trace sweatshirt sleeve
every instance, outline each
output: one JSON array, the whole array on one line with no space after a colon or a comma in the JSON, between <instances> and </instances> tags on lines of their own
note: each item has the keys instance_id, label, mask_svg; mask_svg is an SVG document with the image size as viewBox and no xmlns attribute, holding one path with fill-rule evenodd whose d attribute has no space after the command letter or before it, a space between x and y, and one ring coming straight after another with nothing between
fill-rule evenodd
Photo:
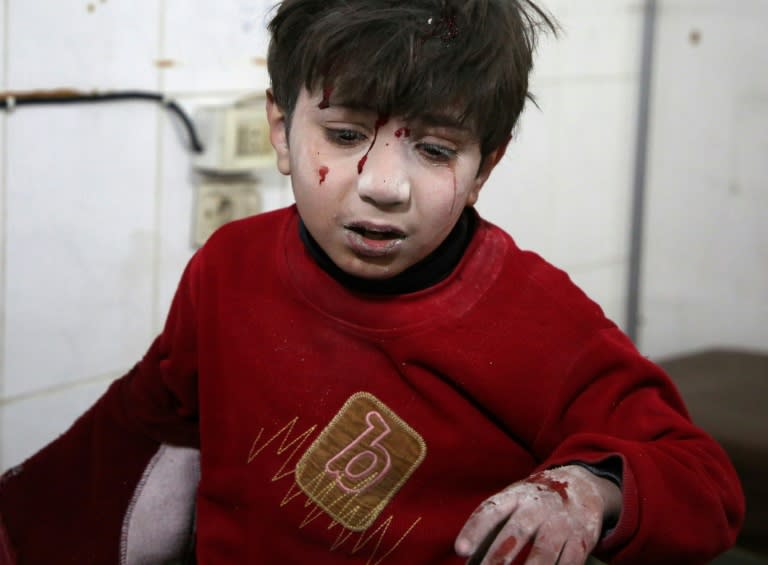
<instances>
[{"instance_id":1,"label":"sweatshirt sleeve","mask_svg":"<svg viewBox=\"0 0 768 565\"><path fill-rule=\"evenodd\" d=\"M5 473L0 479L0 565L35 563L121 563L121 542L126 533L127 516L145 472L163 445L194 447L198 446L194 263L190 263L177 290L164 330L153 343L144 357L133 369L112 384L104 395L62 435L26 461Z\"/></svg>"},{"instance_id":2,"label":"sweatshirt sleeve","mask_svg":"<svg viewBox=\"0 0 768 565\"><path fill-rule=\"evenodd\" d=\"M577 358L562 385L535 445L536 451L545 455L544 468L576 461L599 462L615 456L621 459L623 502L622 513L618 523L597 548L596 556L615 564L703 564L733 545L743 520L744 500L739 480L724 451L713 439L692 423L675 387L661 369L640 355L628 338L616 328L602 330Z\"/></svg>"}]
</instances>

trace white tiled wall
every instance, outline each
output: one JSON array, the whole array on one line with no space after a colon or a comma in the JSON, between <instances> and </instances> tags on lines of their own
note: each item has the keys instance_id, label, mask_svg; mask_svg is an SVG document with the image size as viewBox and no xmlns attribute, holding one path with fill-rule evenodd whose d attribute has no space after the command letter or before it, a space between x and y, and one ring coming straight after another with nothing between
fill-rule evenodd
<instances>
[{"instance_id":1,"label":"white tiled wall","mask_svg":"<svg viewBox=\"0 0 768 565\"><path fill-rule=\"evenodd\" d=\"M5 271L6 244L4 235L6 231L6 221L5 204L6 198L5 181L5 136L7 120L4 112L0 112L0 426L0 473L5 467L2 454L5 450L7 440L3 431L5 427L3 423L4 407L2 400L5 396L4 372L2 366L5 355L6 320L5 293L6 280ZM6 20L7 2L3 2L0 6L0 46L6 46ZM6 89L5 57L0 57L0 83L2 90Z\"/></svg>"},{"instance_id":2,"label":"white tiled wall","mask_svg":"<svg viewBox=\"0 0 768 565\"><path fill-rule=\"evenodd\" d=\"M117 102L72 106L20 107L11 116L1 115L0 158L0 250L0 310L3 314L0 348L0 470L13 465L59 434L118 377L140 358L161 326L181 271L194 250L190 239L196 181L189 166L188 138L175 116L151 102ZM113 0L5 0L0 17L8 17L0 62L5 91L62 89L163 91L192 114L199 104L231 101L266 88L264 15L269 3L263 0L181 1L167 0L126 3ZM264 204L273 208L291 201L282 178L267 174L264 181Z\"/></svg>"},{"instance_id":3,"label":"white tiled wall","mask_svg":"<svg viewBox=\"0 0 768 565\"><path fill-rule=\"evenodd\" d=\"M643 285L641 344L648 353L658 357L715 346L768 350L768 141L768 39L764 32L768 14L768 3L760 0L743 0L737 3L711 0L669 0L662 2L656 51Z\"/></svg>"},{"instance_id":4,"label":"white tiled wall","mask_svg":"<svg viewBox=\"0 0 768 565\"><path fill-rule=\"evenodd\" d=\"M163 45L164 57L176 63L165 71L166 86L170 91L193 92L209 92L213 90L253 89L255 78L265 81L266 69L263 61L266 54L267 37L264 31L265 16L272 2L265 0L166 0L166 24Z\"/></svg>"},{"instance_id":5,"label":"white tiled wall","mask_svg":"<svg viewBox=\"0 0 768 565\"><path fill-rule=\"evenodd\" d=\"M156 152L156 108L149 104L97 105L84 110L61 106L19 110L8 119L6 154L6 309L5 394L14 396L81 379L111 373L132 363L151 335L152 286L155 180L153 156Z\"/></svg>"},{"instance_id":6,"label":"white tiled wall","mask_svg":"<svg viewBox=\"0 0 768 565\"><path fill-rule=\"evenodd\" d=\"M157 51L160 2L146 1L128 2L93 0L6 0L8 37L5 44L8 63L8 87L15 90L72 87L103 90L110 89L141 88L154 89L156 85L155 59Z\"/></svg>"},{"instance_id":7,"label":"white tiled wall","mask_svg":"<svg viewBox=\"0 0 768 565\"><path fill-rule=\"evenodd\" d=\"M6 254L0 267L4 342L0 351L0 470L12 466L58 434L118 376L138 359L163 321L179 275L193 250L190 244L194 188L185 137L173 117L148 102L79 107L23 108L6 118L8 139L0 141L4 163L0 233ZM542 109L528 108L517 138L481 196L480 211L510 231L522 243L562 266L620 322L625 290L628 204L631 185L641 16L639 0L553 0L547 4L565 28L560 41L544 40L533 86ZM130 3L106 0L7 0L9 37L1 38L8 63L8 90L65 87L111 89L140 88L167 92L189 111L205 102L230 100L265 87L263 16L270 2L264 0L140 0ZM263 200L269 209L291 201L278 175L265 176Z\"/></svg>"},{"instance_id":8,"label":"white tiled wall","mask_svg":"<svg viewBox=\"0 0 768 565\"><path fill-rule=\"evenodd\" d=\"M635 148L643 3L637 0L561 0L546 3L563 28L558 40L546 39L541 47L532 87L540 108L529 105L523 117L516 140L484 189L478 207L484 215L507 229L523 247L535 249L546 258L569 272L574 280L599 302L609 316L621 325L624 318L629 241L629 224Z\"/></svg>"}]
</instances>

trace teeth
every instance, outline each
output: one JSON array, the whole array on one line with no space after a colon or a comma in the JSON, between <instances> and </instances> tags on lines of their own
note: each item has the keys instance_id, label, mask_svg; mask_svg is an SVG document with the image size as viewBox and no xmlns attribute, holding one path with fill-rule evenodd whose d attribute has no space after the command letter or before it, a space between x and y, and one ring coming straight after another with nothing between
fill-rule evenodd
<instances>
[{"instance_id":1,"label":"teeth","mask_svg":"<svg viewBox=\"0 0 768 565\"><path fill-rule=\"evenodd\" d=\"M364 234L367 238L377 240L390 239L396 236L390 232L378 232L365 230Z\"/></svg>"},{"instance_id":2,"label":"teeth","mask_svg":"<svg viewBox=\"0 0 768 565\"><path fill-rule=\"evenodd\" d=\"M394 231L385 231L371 230L361 227L356 226L352 226L348 228L366 238L376 240L397 239L402 238L402 235Z\"/></svg>"}]
</instances>

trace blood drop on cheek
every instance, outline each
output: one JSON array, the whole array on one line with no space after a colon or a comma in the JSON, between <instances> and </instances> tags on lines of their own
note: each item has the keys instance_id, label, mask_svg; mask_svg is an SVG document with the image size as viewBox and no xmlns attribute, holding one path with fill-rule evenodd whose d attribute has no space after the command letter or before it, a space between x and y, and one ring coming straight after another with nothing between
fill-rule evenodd
<instances>
[{"instance_id":1,"label":"blood drop on cheek","mask_svg":"<svg viewBox=\"0 0 768 565\"><path fill-rule=\"evenodd\" d=\"M320 179L319 184L323 184L326 179L326 177L329 172L329 168L325 166L321 166L318 171Z\"/></svg>"}]
</instances>

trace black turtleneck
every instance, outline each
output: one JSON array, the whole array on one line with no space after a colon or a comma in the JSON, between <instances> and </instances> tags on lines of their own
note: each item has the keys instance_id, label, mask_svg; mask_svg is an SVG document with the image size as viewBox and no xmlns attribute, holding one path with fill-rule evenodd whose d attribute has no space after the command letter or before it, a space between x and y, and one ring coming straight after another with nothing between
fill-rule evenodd
<instances>
[{"instance_id":1,"label":"black turtleneck","mask_svg":"<svg viewBox=\"0 0 768 565\"><path fill-rule=\"evenodd\" d=\"M298 223L300 236L308 251L321 268L341 284L354 291L370 294L390 295L411 293L433 286L447 277L460 261L473 236L477 223L477 216L469 207L465 209L451 232L439 247L424 259L396 276L386 279L367 279L350 275L342 270L333 262L309 233L302 220Z\"/></svg>"}]
</instances>

